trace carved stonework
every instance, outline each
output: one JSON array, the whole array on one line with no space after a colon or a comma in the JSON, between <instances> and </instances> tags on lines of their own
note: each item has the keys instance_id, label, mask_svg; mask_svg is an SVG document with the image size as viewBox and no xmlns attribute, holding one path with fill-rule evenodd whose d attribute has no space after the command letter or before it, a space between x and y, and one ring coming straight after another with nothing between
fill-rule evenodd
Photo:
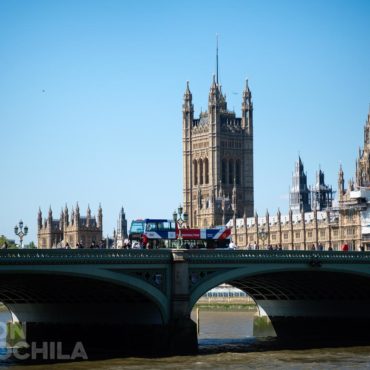
<instances>
[{"instance_id":1,"label":"carved stonework","mask_svg":"<svg viewBox=\"0 0 370 370\"><path fill-rule=\"evenodd\" d=\"M183 184L184 208L189 216L188 227L210 227L223 224L235 215L240 218L245 214L250 217L253 213L254 203L253 170L253 107L251 93L247 82L243 93L242 104L242 115L239 119L234 112L227 109L226 97L223 93L220 85L215 78L210 89L208 103L208 110L200 114L199 118L194 118L194 109L192 101L192 96L188 83L184 94L183 113L183 171L184 179ZM235 186L235 207L231 206L231 197Z\"/></svg>"}]
</instances>

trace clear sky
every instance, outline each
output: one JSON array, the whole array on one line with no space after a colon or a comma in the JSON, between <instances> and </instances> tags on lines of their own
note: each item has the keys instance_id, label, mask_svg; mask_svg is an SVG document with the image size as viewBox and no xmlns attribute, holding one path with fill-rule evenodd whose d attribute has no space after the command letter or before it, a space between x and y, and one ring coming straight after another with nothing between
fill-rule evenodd
<instances>
[{"instance_id":1,"label":"clear sky","mask_svg":"<svg viewBox=\"0 0 370 370\"><path fill-rule=\"evenodd\" d=\"M0 234L14 238L13 226L22 218L30 230L24 242L37 241L37 213L40 206L45 218L50 204L56 218L66 203L70 207L78 201L83 215L89 203L94 214L102 203L105 235L111 235L122 205L129 220L140 217L169 217L182 200L182 101L187 79L190 83L196 114L207 108L208 93L215 67L215 34L219 34L220 81L227 96L228 107L240 115L242 90L247 76L253 94L254 110L254 162L255 208L259 214L288 210L288 193L295 162L300 154L308 175L308 183L313 185L319 165L324 170L327 182L337 189L337 172L341 162L347 180L354 175L358 147L363 145L363 128L370 104L370 1L314 1L263 1L257 0L231 1L58 0L0 0L0 127L1 151Z\"/></svg>"}]
</instances>

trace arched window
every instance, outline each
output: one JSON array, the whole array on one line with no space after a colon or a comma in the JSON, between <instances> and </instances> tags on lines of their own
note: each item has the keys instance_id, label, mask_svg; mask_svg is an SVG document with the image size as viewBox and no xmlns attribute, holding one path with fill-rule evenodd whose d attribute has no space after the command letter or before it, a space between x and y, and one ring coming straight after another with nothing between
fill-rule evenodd
<instances>
[{"instance_id":1,"label":"arched window","mask_svg":"<svg viewBox=\"0 0 370 370\"><path fill-rule=\"evenodd\" d=\"M236 184L238 184L238 186L241 182L241 166L239 158L237 161L236 159L235 168L235 172Z\"/></svg>"},{"instance_id":2,"label":"arched window","mask_svg":"<svg viewBox=\"0 0 370 370\"><path fill-rule=\"evenodd\" d=\"M223 159L222 162L221 166L222 182L224 184L226 184L226 180L227 176L226 174L227 168L226 170L227 164L225 159Z\"/></svg>"},{"instance_id":3,"label":"arched window","mask_svg":"<svg viewBox=\"0 0 370 370\"><path fill-rule=\"evenodd\" d=\"M197 185L198 183L198 171L197 173L198 169L197 162L195 159L193 162L193 171L194 181L194 185Z\"/></svg>"},{"instance_id":4,"label":"arched window","mask_svg":"<svg viewBox=\"0 0 370 370\"><path fill-rule=\"evenodd\" d=\"M229 184L233 184L234 178L234 162L231 158L229 161Z\"/></svg>"},{"instance_id":5,"label":"arched window","mask_svg":"<svg viewBox=\"0 0 370 370\"><path fill-rule=\"evenodd\" d=\"M200 185L202 185L204 181L202 180L204 180L203 175L203 161L201 158L199 161L199 181Z\"/></svg>"},{"instance_id":6,"label":"arched window","mask_svg":"<svg viewBox=\"0 0 370 370\"><path fill-rule=\"evenodd\" d=\"M205 184L208 184L209 182L209 165L208 158L206 158L204 162L205 170Z\"/></svg>"}]
</instances>

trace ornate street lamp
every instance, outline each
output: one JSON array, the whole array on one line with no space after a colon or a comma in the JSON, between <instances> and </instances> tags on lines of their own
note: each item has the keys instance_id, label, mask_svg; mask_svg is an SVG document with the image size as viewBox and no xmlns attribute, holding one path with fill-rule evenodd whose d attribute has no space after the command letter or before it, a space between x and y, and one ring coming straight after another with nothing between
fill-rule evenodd
<instances>
[{"instance_id":1,"label":"ornate street lamp","mask_svg":"<svg viewBox=\"0 0 370 370\"><path fill-rule=\"evenodd\" d=\"M23 229L23 222L21 219L18 224L19 225L15 225L14 230L15 234L20 238L20 248L23 248L23 237L27 235L28 233L28 227L26 226L25 225Z\"/></svg>"},{"instance_id":2,"label":"ornate street lamp","mask_svg":"<svg viewBox=\"0 0 370 370\"><path fill-rule=\"evenodd\" d=\"M177 224L179 232L178 237L180 245L181 248L182 244L182 228L184 225L188 220L188 215L185 211L183 214L183 208L180 204L176 213L176 209L173 213L173 219L175 223L176 224Z\"/></svg>"},{"instance_id":3,"label":"ornate street lamp","mask_svg":"<svg viewBox=\"0 0 370 370\"><path fill-rule=\"evenodd\" d=\"M265 245L265 240L266 240L268 236L268 232L266 231L264 227L262 227L260 231L258 233L259 238L261 239L263 244L263 249Z\"/></svg>"}]
</instances>

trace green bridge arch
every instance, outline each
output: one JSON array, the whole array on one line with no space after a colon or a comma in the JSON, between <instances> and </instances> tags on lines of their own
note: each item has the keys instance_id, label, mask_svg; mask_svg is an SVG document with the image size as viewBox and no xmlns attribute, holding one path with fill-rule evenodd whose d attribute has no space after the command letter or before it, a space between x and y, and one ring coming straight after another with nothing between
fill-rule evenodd
<instances>
[{"instance_id":1,"label":"green bridge arch","mask_svg":"<svg viewBox=\"0 0 370 370\"><path fill-rule=\"evenodd\" d=\"M227 282L247 292L270 317L278 335L294 338L311 335L319 336L327 332L335 332L340 336L367 336L370 331L370 253L358 252L271 251L181 250L0 250L0 299L8 294L8 304L15 313L19 310L25 319L36 318L27 323L27 332L33 340L82 340L92 347L103 344L96 342L97 338L112 338L120 350L144 348L146 354L165 352L176 354L195 353L197 348L197 336L195 324L190 319L191 309L201 296L214 287ZM103 326L94 314L102 311L114 313ZM58 291L53 290L54 282L62 294L65 287L72 288L71 294L58 298ZM43 293L32 287L34 283L50 285ZM26 293L22 289L22 284L31 289L28 305ZM76 284L88 292L80 298ZM120 315L121 311L132 316L125 320ZM68 321L69 315L76 320L78 325ZM95 296L104 291L101 300ZM8 291L3 285L9 280ZM97 332L96 338L91 337L91 332ZM98 311L108 305L109 310ZM10 290L14 289L12 302ZM51 294L49 301L44 297ZM64 306L63 299L68 301Z\"/></svg>"}]
</instances>

